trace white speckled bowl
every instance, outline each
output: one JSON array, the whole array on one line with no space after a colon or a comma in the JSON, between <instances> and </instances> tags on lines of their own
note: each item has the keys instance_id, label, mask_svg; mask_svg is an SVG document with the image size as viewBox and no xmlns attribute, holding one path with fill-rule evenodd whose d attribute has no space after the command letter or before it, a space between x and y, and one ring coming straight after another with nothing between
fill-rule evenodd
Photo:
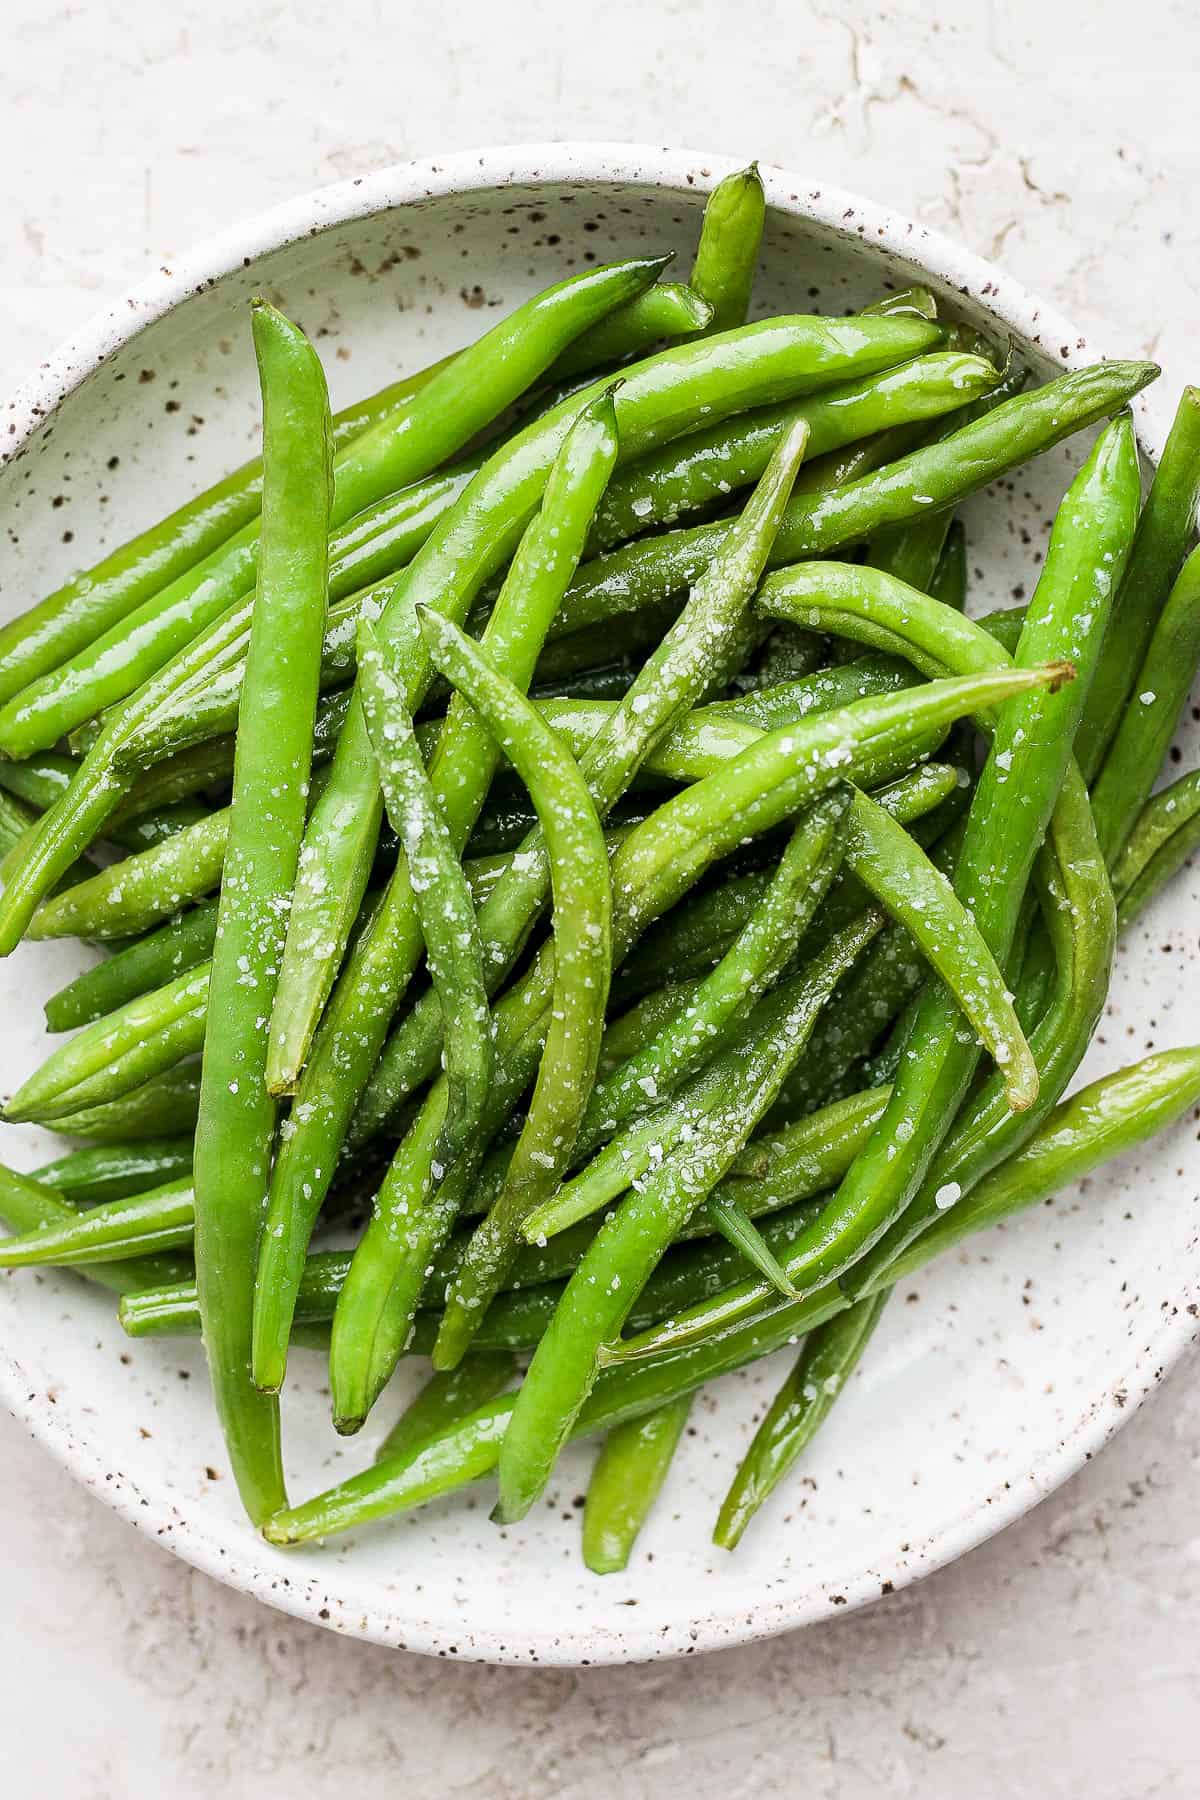
<instances>
[{"instance_id":1,"label":"white speckled bowl","mask_svg":"<svg viewBox=\"0 0 1200 1800\"><path fill-rule=\"evenodd\" d=\"M956 1557L1027 1509L1093 1455L1194 1336L1198 1286L1196 1130L1183 1126L1142 1154L935 1268L899 1297L826 1433L732 1558L708 1542L716 1505L782 1363L734 1376L702 1396L666 1492L628 1574L595 1579L580 1565L578 1510L590 1449L572 1450L543 1509L521 1530L497 1531L481 1491L304 1554L270 1551L241 1519L210 1411L199 1344L125 1341L107 1300L68 1276L10 1276L0 1284L0 1388L10 1407L70 1470L149 1536L220 1579L330 1628L429 1653L498 1661L585 1664L688 1654L780 1631L872 1599ZM6 611L15 611L238 460L255 444L257 408L244 301L265 288L319 340L338 405L467 341L499 309L589 260L673 246L685 267L706 192L731 165L692 153L595 145L547 145L418 162L317 192L233 231L133 290L43 366L0 423ZM767 168L768 222L757 308L843 310L894 284L925 280L975 322L1003 326L1042 373L1098 354L1051 309L946 239L820 182ZM1195 965L1196 878L1186 874L1122 949L1108 1017L1088 1067L1091 1073L1195 1035L1185 998ZM1064 449L967 507L975 607L992 606L1032 585L1048 519L1072 464ZM333 1436L320 1363L300 1354L286 1400L286 1450L297 1496L364 1464L398 1405L389 1401L361 1442ZM6 1018L0 1084L8 1092L43 1051L38 1001L84 961L87 952L48 945L25 948L0 971ZM2 1155L26 1167L48 1152L36 1133L7 1131Z\"/></svg>"}]
</instances>

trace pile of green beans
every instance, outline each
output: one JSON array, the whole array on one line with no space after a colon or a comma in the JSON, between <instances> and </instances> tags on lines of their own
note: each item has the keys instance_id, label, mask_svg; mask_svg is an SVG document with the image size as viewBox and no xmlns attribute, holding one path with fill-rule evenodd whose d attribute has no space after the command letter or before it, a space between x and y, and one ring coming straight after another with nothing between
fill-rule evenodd
<instances>
[{"instance_id":1,"label":"pile of green beans","mask_svg":"<svg viewBox=\"0 0 1200 1800\"><path fill-rule=\"evenodd\" d=\"M76 937L107 953L44 1002L58 1045L7 1101L4 1117L83 1139L27 1177L0 1165L0 1269L63 1267L115 1294L130 1339L203 1333L226 1454L250 1520L278 1545L358 1527L495 1474L502 1523L534 1508L571 1436L604 1433L582 1514L582 1557L596 1575L627 1567L705 1382L794 1341L798 1356L733 1476L713 1537L731 1550L801 1457L869 1350L894 1283L970 1232L1009 1217L1169 1125L1200 1101L1200 1049L1172 1049L1068 1094L1104 1009L1116 943L1200 844L1200 770L1155 791L1200 660L1200 403L1188 388L1145 502L1127 402L1158 372L1147 363L1096 364L1032 388L917 288L836 319L794 314L747 323L766 206L753 165L711 194L689 280L663 281L661 256L588 269L526 302L466 349L330 420L321 363L299 329L263 301L251 309L264 419L262 454L0 630L0 955L29 940ZM957 504L1078 430L1102 427L1061 503L1030 602L979 622L966 615L969 549ZM363 1471L290 1506L280 1396L291 1350L326 1356L335 1429L358 1432L406 1358L433 1368Z\"/></svg>"}]
</instances>

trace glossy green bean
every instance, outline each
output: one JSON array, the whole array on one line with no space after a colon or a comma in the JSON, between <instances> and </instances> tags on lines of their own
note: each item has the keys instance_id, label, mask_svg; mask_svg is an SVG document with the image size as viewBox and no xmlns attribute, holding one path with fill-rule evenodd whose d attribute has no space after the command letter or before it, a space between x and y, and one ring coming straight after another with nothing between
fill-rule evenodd
<instances>
[{"instance_id":1,"label":"glossy green bean","mask_svg":"<svg viewBox=\"0 0 1200 1800\"><path fill-rule=\"evenodd\" d=\"M512 1354L475 1354L467 1356L453 1371L435 1372L406 1407L381 1443L376 1453L376 1461L411 1451L428 1442L507 1388L518 1372L518 1361Z\"/></svg>"},{"instance_id":2,"label":"glossy green bean","mask_svg":"<svg viewBox=\"0 0 1200 1800\"><path fill-rule=\"evenodd\" d=\"M1092 790L1092 804L1101 848L1110 863L1115 862L1148 798L1164 762L1200 663L1200 550L1193 550L1173 585L1154 626L1133 689L1133 695L1120 720Z\"/></svg>"},{"instance_id":3,"label":"glossy green bean","mask_svg":"<svg viewBox=\"0 0 1200 1800\"><path fill-rule=\"evenodd\" d=\"M96 1147L69 1152L33 1172L40 1183L54 1187L75 1206L89 1206L137 1195L190 1174L192 1163L192 1140L186 1136Z\"/></svg>"},{"instance_id":4,"label":"glossy green bean","mask_svg":"<svg viewBox=\"0 0 1200 1800\"><path fill-rule=\"evenodd\" d=\"M1114 889L1118 897L1118 926L1123 928L1133 921L1183 865L1200 843L1200 777L1193 771L1147 801L1112 872Z\"/></svg>"},{"instance_id":5,"label":"glossy green bean","mask_svg":"<svg viewBox=\"0 0 1200 1800\"><path fill-rule=\"evenodd\" d=\"M887 1298L886 1293L860 1301L809 1335L794 1366L775 1396L722 1501L712 1540L727 1551L735 1549L752 1517L789 1472L822 1425L850 1377L876 1327Z\"/></svg>"},{"instance_id":6,"label":"glossy green bean","mask_svg":"<svg viewBox=\"0 0 1200 1800\"><path fill-rule=\"evenodd\" d=\"M603 1225L565 1289L518 1393L500 1454L497 1517L507 1523L525 1515L540 1493L599 1371L600 1348L619 1335L633 1305L678 1228L715 1187L772 1102L791 1062L798 1056L818 1014L841 977L883 921L876 913L843 934L806 970L776 991L774 1023L746 1045L742 1064L717 1105L702 1119L695 1138L665 1158L660 1168Z\"/></svg>"},{"instance_id":7,"label":"glossy green bean","mask_svg":"<svg viewBox=\"0 0 1200 1800\"><path fill-rule=\"evenodd\" d=\"M11 1097L4 1109L4 1117L10 1121L50 1121L120 1097L200 1050L204 1043L210 969L206 962L86 1027L66 1043L57 1048Z\"/></svg>"},{"instance_id":8,"label":"glossy green bean","mask_svg":"<svg viewBox=\"0 0 1200 1800\"><path fill-rule=\"evenodd\" d=\"M1055 691L1026 696L1003 710L969 812L954 885L1001 967L1006 964L1026 883L1063 779L1071 765L1071 747L1107 621L1112 593L1124 564L1136 523L1139 490L1136 451L1127 418L1105 430L1060 507L1043 570L1017 652L1022 663L1035 663L1047 656L1068 658L1080 677ZM827 1213L809 1237L807 1287L844 1274L901 1215L923 1180L968 1088L979 1055L972 1038L963 1039L957 1005L944 987L932 983L921 996L887 1111Z\"/></svg>"},{"instance_id":9,"label":"glossy green bean","mask_svg":"<svg viewBox=\"0 0 1200 1800\"><path fill-rule=\"evenodd\" d=\"M455 357L446 361L403 407L383 416L340 448L335 458L331 524L338 527L384 496L426 476L466 444L536 380L581 331L649 285L664 263L657 257L587 270L528 300ZM252 525L150 600L76 660L26 691L16 704L0 711L0 746L14 756L41 745L30 742L29 725L35 692L47 701L38 714L38 734L45 745L85 718L131 692L141 680L253 585L258 553L257 529Z\"/></svg>"},{"instance_id":10,"label":"glossy green bean","mask_svg":"<svg viewBox=\"0 0 1200 1800\"><path fill-rule=\"evenodd\" d=\"M44 1009L48 1031L59 1032L91 1025L134 1000L192 970L211 956L216 929L217 901L204 902L85 971L47 1000Z\"/></svg>"},{"instance_id":11,"label":"glossy green bean","mask_svg":"<svg viewBox=\"0 0 1200 1800\"><path fill-rule=\"evenodd\" d=\"M582 1549L584 1564L595 1574L616 1573L626 1568L634 1545L661 1490L690 1413L692 1396L687 1394L646 1415L616 1427L606 1437L589 1481L583 1514Z\"/></svg>"},{"instance_id":12,"label":"glossy green bean","mask_svg":"<svg viewBox=\"0 0 1200 1800\"><path fill-rule=\"evenodd\" d=\"M77 1209L65 1195L40 1181L0 1165L0 1220L18 1233L52 1232L79 1219ZM81 1270L87 1279L120 1296L175 1283L185 1276L186 1264L176 1257L164 1255L103 1264Z\"/></svg>"},{"instance_id":13,"label":"glossy green bean","mask_svg":"<svg viewBox=\"0 0 1200 1800\"><path fill-rule=\"evenodd\" d=\"M750 407L774 402L897 362L927 347L937 330L917 319L831 321L783 318L668 350L630 369L616 397L621 456L630 460L698 424ZM280 1003L272 1029L276 1075L293 1079L305 1057L365 885L380 816L378 792L364 763L361 719L353 707L335 755L333 780L316 813L306 841L306 870L293 905ZM575 415L600 390L592 388L563 402L504 445L481 471L392 588L379 622L383 635L404 634L410 669L406 696L414 713L430 682L428 654L411 633L412 612L418 602L443 609L460 624L486 579L504 562L541 494L549 467Z\"/></svg>"},{"instance_id":14,"label":"glossy green bean","mask_svg":"<svg viewBox=\"0 0 1200 1800\"><path fill-rule=\"evenodd\" d=\"M119 1098L54 1118L55 1132L104 1144L151 1139L192 1131L196 1124L199 1094L199 1063L190 1060L169 1069Z\"/></svg>"},{"instance_id":15,"label":"glossy green bean","mask_svg":"<svg viewBox=\"0 0 1200 1800\"><path fill-rule=\"evenodd\" d=\"M598 512L588 544L593 556L655 527L662 527L711 506L727 504L730 493L759 479L784 432L802 417L810 428L810 458L830 456L875 434L945 416L990 389L998 377L995 368L983 358L939 349L883 372L836 385L819 394L723 420L639 459L616 478ZM802 477L796 491L804 491L808 483Z\"/></svg>"},{"instance_id":16,"label":"glossy green bean","mask_svg":"<svg viewBox=\"0 0 1200 1800\"><path fill-rule=\"evenodd\" d=\"M266 1031L282 948L282 919L295 878L306 807L328 577L328 526L333 488L324 379L319 361L301 332L261 302L252 317L264 408L264 488L257 585L209 995L215 1029L205 1036L194 1160L196 1272L203 1333L217 1410L242 1502L255 1524L285 1501L277 1401L254 1388L250 1368L253 1279L276 1125L276 1110L265 1083Z\"/></svg>"},{"instance_id":17,"label":"glossy green bean","mask_svg":"<svg viewBox=\"0 0 1200 1800\"><path fill-rule=\"evenodd\" d=\"M792 500L772 554L776 565L824 554L872 535L883 527L953 505L1076 432L1116 411L1158 374L1154 364L1104 363L1063 376L1028 393L1018 395L941 441L918 449L843 487ZM717 522L641 541L585 564L568 593L560 622L564 631L592 625L686 589L706 565L729 527Z\"/></svg>"},{"instance_id":18,"label":"glossy green bean","mask_svg":"<svg viewBox=\"0 0 1200 1800\"><path fill-rule=\"evenodd\" d=\"M194 1211L190 1176L132 1199L116 1199L100 1203L78 1216L73 1211L58 1225L46 1223L15 1237L0 1241L0 1267L15 1268L49 1265L68 1266L118 1262L191 1247L193 1239Z\"/></svg>"},{"instance_id":19,"label":"glossy green bean","mask_svg":"<svg viewBox=\"0 0 1200 1800\"><path fill-rule=\"evenodd\" d=\"M453 1367L464 1353L472 1327L502 1283L516 1253L520 1222L550 1189L569 1159L598 1060L611 971L611 896L607 850L593 801L580 767L533 708L453 625L426 611L421 619L438 668L481 716L527 786L539 816L552 883L555 974L551 1021L526 1121L495 1204L473 1238L450 1291L434 1355L435 1367Z\"/></svg>"},{"instance_id":20,"label":"glossy green bean","mask_svg":"<svg viewBox=\"0 0 1200 1800\"><path fill-rule=\"evenodd\" d=\"M1091 701L1080 731L1076 757L1086 780L1092 784L1133 695L1138 672L1160 613L1195 536L1197 509L1200 504L1200 390L1185 386L1140 518L1137 533L1121 585L1114 599L1112 624L1093 684Z\"/></svg>"},{"instance_id":21,"label":"glossy green bean","mask_svg":"<svg viewBox=\"0 0 1200 1800\"><path fill-rule=\"evenodd\" d=\"M569 381L583 374L618 363L635 354L643 354L658 340L690 337L714 325L714 308L695 289L681 283L659 281L588 329L560 355L548 373L550 383Z\"/></svg>"},{"instance_id":22,"label":"glossy green bean","mask_svg":"<svg viewBox=\"0 0 1200 1800\"><path fill-rule=\"evenodd\" d=\"M257 1284L254 1374L264 1388L283 1381L290 1311L311 1231L346 1137L348 1125L376 1061L400 995L420 956L422 937L407 862L402 860L389 884L384 901L350 957L315 1038L312 1053L297 1086L291 1124L273 1174ZM486 653L521 687L530 681L544 636L582 549L593 512L616 459L617 443L612 397L607 389L583 408L564 441L548 479L541 507L526 529L481 640ZM461 851L477 817L502 754L484 722L460 698L454 697L429 759L429 776L455 849ZM287 1075L268 1058L268 1080Z\"/></svg>"},{"instance_id":23,"label":"glossy green bean","mask_svg":"<svg viewBox=\"0 0 1200 1800\"><path fill-rule=\"evenodd\" d=\"M371 627L364 619L359 626L359 696L376 760L387 814L404 847L408 880L426 949L427 969L442 1012L448 1104L437 1154L440 1163L451 1164L479 1127L492 1064L492 1032L477 921L469 887L414 737L412 722ZM600 861L607 873L606 851L597 825Z\"/></svg>"},{"instance_id":24,"label":"glossy green bean","mask_svg":"<svg viewBox=\"0 0 1200 1800\"><path fill-rule=\"evenodd\" d=\"M712 318L708 329L716 333L743 324L747 316L765 218L765 195L755 162L746 169L723 178L712 190L705 205L697 249L689 279L691 287L711 306Z\"/></svg>"},{"instance_id":25,"label":"glossy green bean","mask_svg":"<svg viewBox=\"0 0 1200 1800\"><path fill-rule=\"evenodd\" d=\"M796 1298L796 1292L789 1282L781 1265L762 1233L737 1202L715 1192L704 1202L704 1209L714 1228L749 1264L767 1279L778 1292L788 1298Z\"/></svg>"},{"instance_id":26,"label":"glossy green bean","mask_svg":"<svg viewBox=\"0 0 1200 1800\"><path fill-rule=\"evenodd\" d=\"M133 857L111 865L65 892L44 901L30 919L27 934L34 941L65 937L82 937L100 941L124 938L146 931L186 906L211 894L220 883L229 829L229 809L225 807Z\"/></svg>"}]
</instances>

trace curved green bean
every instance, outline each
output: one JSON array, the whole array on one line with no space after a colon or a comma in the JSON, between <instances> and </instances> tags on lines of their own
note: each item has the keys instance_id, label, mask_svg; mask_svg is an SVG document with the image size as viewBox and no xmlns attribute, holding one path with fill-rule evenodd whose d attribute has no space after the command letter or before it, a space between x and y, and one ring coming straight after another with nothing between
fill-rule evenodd
<instances>
[{"instance_id":1,"label":"curved green bean","mask_svg":"<svg viewBox=\"0 0 1200 1800\"><path fill-rule=\"evenodd\" d=\"M192 1163L192 1141L187 1136L97 1147L70 1152L33 1171L38 1182L55 1188L75 1206L88 1206L140 1194L190 1174Z\"/></svg>"},{"instance_id":2,"label":"curved green bean","mask_svg":"<svg viewBox=\"0 0 1200 1800\"><path fill-rule=\"evenodd\" d=\"M54 1033L94 1024L140 996L165 985L210 958L216 931L217 901L204 902L85 971L45 1001L46 1028Z\"/></svg>"},{"instance_id":3,"label":"curved green bean","mask_svg":"<svg viewBox=\"0 0 1200 1800\"><path fill-rule=\"evenodd\" d=\"M692 1396L687 1394L642 1417L617 1426L606 1437L588 1484L583 1517L582 1548L584 1564L595 1574L617 1573L627 1566L633 1546L661 1490L690 1413Z\"/></svg>"}]
</instances>

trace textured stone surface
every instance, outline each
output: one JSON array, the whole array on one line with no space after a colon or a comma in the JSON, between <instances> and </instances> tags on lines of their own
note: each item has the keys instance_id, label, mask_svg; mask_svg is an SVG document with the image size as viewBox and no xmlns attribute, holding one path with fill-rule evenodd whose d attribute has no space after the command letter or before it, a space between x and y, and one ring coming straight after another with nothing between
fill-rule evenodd
<instances>
[{"instance_id":1,"label":"textured stone surface","mask_svg":"<svg viewBox=\"0 0 1200 1800\"><path fill-rule=\"evenodd\" d=\"M6 388L98 303L199 236L314 184L439 148L570 136L702 144L756 155L865 191L958 236L1056 300L1116 353L1155 353L1166 364L1168 393L1189 375L1200 265L1192 192L1200 145L1190 101L1197 34L1192 8L1153 0L1136 18L1114 5L965 4L939 26L915 0L895 7L611 0L600 15L527 1L433 11L348 0L333 13L311 1L62 7L15 0L0 88L7 128L0 370ZM255 1606L151 1550L0 1419L6 1561L0 1684L6 1793L120 1797L138 1788L187 1800L220 1787L235 1796L456 1792L482 1783L501 1800L562 1796L773 1795L1076 1796L1121 1800L1194 1795L1200 1780L1193 1722L1200 1684L1200 1406L1185 1367L1099 1461L1052 1501L954 1568L872 1610L801 1635L687 1664L573 1674L449 1667L330 1637ZM64 1695L77 1724L62 1729Z\"/></svg>"}]
</instances>

